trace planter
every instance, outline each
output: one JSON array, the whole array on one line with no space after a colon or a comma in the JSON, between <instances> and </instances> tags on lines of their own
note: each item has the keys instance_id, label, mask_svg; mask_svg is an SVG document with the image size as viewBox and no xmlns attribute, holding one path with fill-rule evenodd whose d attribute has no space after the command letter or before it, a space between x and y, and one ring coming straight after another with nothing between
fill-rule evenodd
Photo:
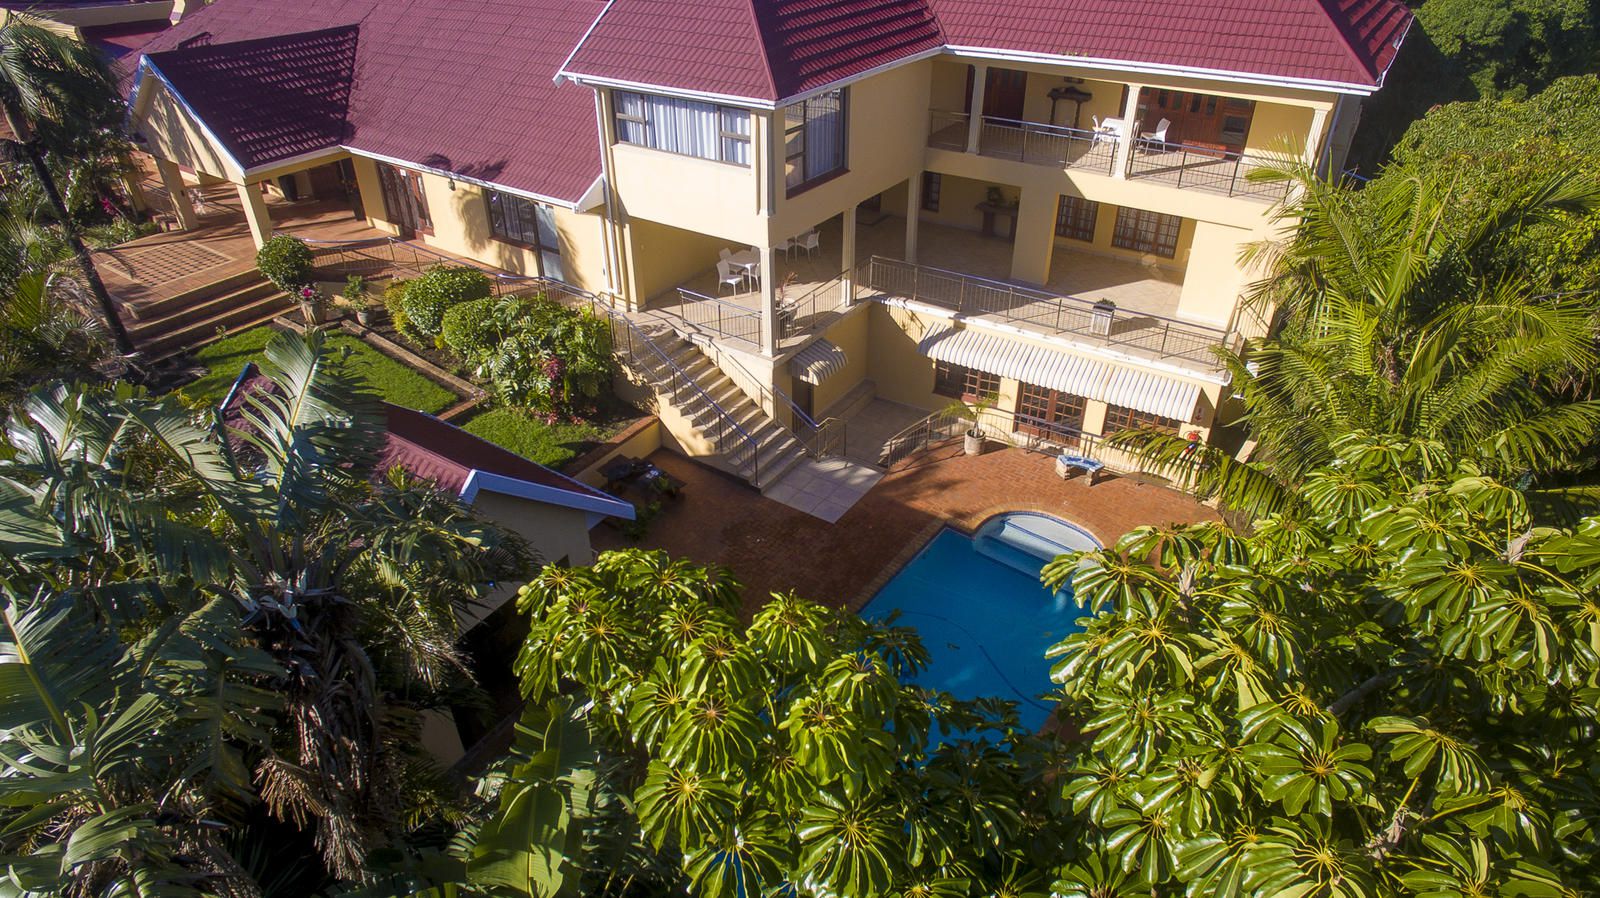
<instances>
[{"instance_id":1,"label":"planter","mask_svg":"<svg viewBox=\"0 0 1600 898\"><path fill-rule=\"evenodd\" d=\"M355 316L358 322L361 326L370 328L377 322L379 313L376 309L362 308L356 311Z\"/></svg>"},{"instance_id":2,"label":"planter","mask_svg":"<svg viewBox=\"0 0 1600 898\"><path fill-rule=\"evenodd\" d=\"M308 326L318 326L326 323L328 317L327 304L322 302L304 302L300 304L302 313Z\"/></svg>"},{"instance_id":3,"label":"planter","mask_svg":"<svg viewBox=\"0 0 1600 898\"><path fill-rule=\"evenodd\" d=\"M985 439L981 432L974 430L968 430L964 436L964 453L969 456L975 456L982 453L984 446Z\"/></svg>"},{"instance_id":4,"label":"planter","mask_svg":"<svg viewBox=\"0 0 1600 898\"><path fill-rule=\"evenodd\" d=\"M1091 314L1091 333L1098 336L1109 336L1111 332L1117 307L1114 303L1108 300L1100 300L1094 304Z\"/></svg>"}]
</instances>

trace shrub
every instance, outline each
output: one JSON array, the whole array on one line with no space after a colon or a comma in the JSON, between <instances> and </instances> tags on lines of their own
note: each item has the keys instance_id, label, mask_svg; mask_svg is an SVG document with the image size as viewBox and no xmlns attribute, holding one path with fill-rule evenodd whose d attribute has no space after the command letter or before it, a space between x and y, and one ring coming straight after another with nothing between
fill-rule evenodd
<instances>
[{"instance_id":1,"label":"shrub","mask_svg":"<svg viewBox=\"0 0 1600 898\"><path fill-rule=\"evenodd\" d=\"M441 322L440 336L447 347L468 362L477 365L494 352L514 331L527 314L524 303L518 298L485 298L461 303L446 311Z\"/></svg>"},{"instance_id":2,"label":"shrub","mask_svg":"<svg viewBox=\"0 0 1600 898\"><path fill-rule=\"evenodd\" d=\"M418 333L430 338L439 336L444 314L451 308L464 302L488 297L492 291L492 284L488 276L475 269L440 265L431 268L407 284L402 305L411 327Z\"/></svg>"},{"instance_id":3,"label":"shrub","mask_svg":"<svg viewBox=\"0 0 1600 898\"><path fill-rule=\"evenodd\" d=\"M383 293L383 304L396 331L407 338L414 340L422 339L411 326L404 307L405 292L408 281L402 280L394 280L385 287Z\"/></svg>"},{"instance_id":4,"label":"shrub","mask_svg":"<svg viewBox=\"0 0 1600 898\"><path fill-rule=\"evenodd\" d=\"M257 251L256 264L259 272L284 292L292 292L312 281L313 259L310 248L300 239L287 235L278 235L271 238Z\"/></svg>"}]
</instances>

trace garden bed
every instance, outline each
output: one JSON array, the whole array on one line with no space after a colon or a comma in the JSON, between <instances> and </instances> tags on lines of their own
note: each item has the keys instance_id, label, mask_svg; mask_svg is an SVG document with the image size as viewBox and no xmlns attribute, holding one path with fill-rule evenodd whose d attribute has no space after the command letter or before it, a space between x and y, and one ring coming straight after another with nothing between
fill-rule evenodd
<instances>
[{"instance_id":1,"label":"garden bed","mask_svg":"<svg viewBox=\"0 0 1600 898\"><path fill-rule=\"evenodd\" d=\"M348 363L352 371L362 377L380 399L403 407L436 414L458 403L463 397L399 361L388 356L351 334L334 331L328 333L327 346L348 352ZM262 325L226 337L195 352L193 360L207 372L178 391L188 398L201 404L212 405L220 403L247 363L262 361L266 344L282 331L270 325Z\"/></svg>"},{"instance_id":2,"label":"garden bed","mask_svg":"<svg viewBox=\"0 0 1600 898\"><path fill-rule=\"evenodd\" d=\"M547 424L534 413L520 408L502 407L479 413L464 424L464 429L486 440L548 467L563 469L585 456L637 421L644 413L619 399L608 396L602 401L600 413L582 421Z\"/></svg>"}]
</instances>

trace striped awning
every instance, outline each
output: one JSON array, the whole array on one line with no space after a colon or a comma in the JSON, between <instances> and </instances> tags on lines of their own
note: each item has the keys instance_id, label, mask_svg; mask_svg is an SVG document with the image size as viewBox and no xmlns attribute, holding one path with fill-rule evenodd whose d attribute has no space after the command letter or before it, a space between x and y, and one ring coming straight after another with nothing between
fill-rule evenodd
<instances>
[{"instance_id":1,"label":"striped awning","mask_svg":"<svg viewBox=\"0 0 1600 898\"><path fill-rule=\"evenodd\" d=\"M844 352L836 345L825 339L818 339L803 348L792 358L790 368L791 374L804 382L817 385L844 368L848 360Z\"/></svg>"},{"instance_id":2,"label":"striped awning","mask_svg":"<svg viewBox=\"0 0 1600 898\"><path fill-rule=\"evenodd\" d=\"M1198 385L1156 374L1013 340L992 333L968 328L941 327L930 330L919 343L919 351L931 359L974 369L1054 390L1187 422L1194 417L1200 393Z\"/></svg>"}]
</instances>

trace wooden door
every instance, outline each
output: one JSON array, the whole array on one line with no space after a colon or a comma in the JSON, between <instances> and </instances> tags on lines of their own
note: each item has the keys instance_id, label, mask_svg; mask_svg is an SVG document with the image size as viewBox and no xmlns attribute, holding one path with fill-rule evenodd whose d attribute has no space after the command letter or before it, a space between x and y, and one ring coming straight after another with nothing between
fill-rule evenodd
<instances>
[{"instance_id":1,"label":"wooden door","mask_svg":"<svg viewBox=\"0 0 1600 898\"><path fill-rule=\"evenodd\" d=\"M388 164L379 163L378 168L387 214L387 220L401 228L403 235L408 237L416 233L432 234L433 225L420 175Z\"/></svg>"},{"instance_id":2,"label":"wooden door","mask_svg":"<svg viewBox=\"0 0 1600 898\"><path fill-rule=\"evenodd\" d=\"M1016 120L1022 120L1025 106L1027 73L1023 71L992 67L987 70L982 114L987 117ZM972 110L972 98L974 83L974 69L969 67L967 73L966 97L964 107L965 111L970 114Z\"/></svg>"},{"instance_id":3,"label":"wooden door","mask_svg":"<svg viewBox=\"0 0 1600 898\"><path fill-rule=\"evenodd\" d=\"M1253 111L1253 101L1175 90L1147 88L1141 93L1140 104L1141 131L1155 131L1160 119L1167 118L1171 123L1168 133L1168 142L1236 152L1243 149Z\"/></svg>"}]
</instances>

